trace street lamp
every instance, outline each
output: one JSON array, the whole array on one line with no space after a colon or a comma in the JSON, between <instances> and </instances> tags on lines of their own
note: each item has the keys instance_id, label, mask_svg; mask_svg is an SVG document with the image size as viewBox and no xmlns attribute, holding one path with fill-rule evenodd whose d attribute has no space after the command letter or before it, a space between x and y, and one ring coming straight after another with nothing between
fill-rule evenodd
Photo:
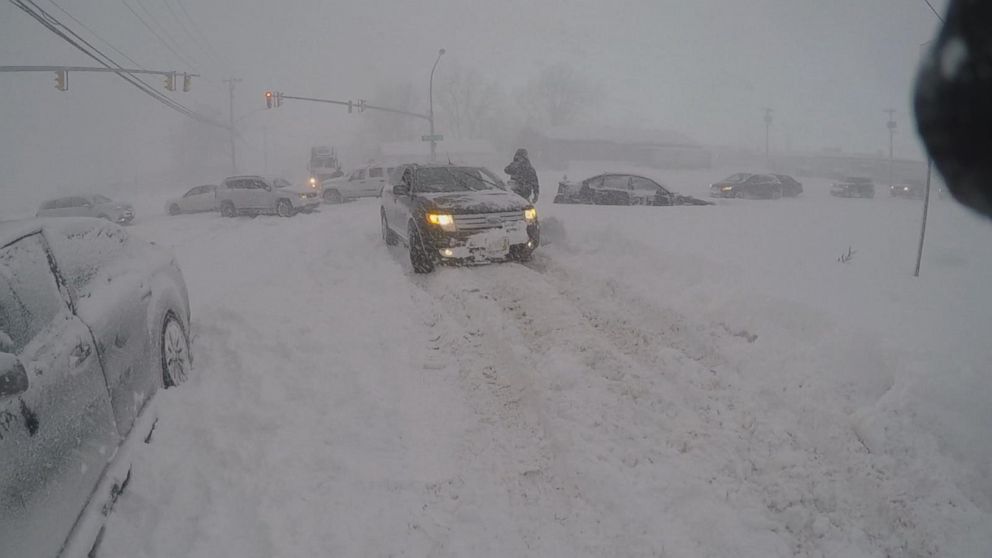
<instances>
[{"instance_id":1,"label":"street lamp","mask_svg":"<svg viewBox=\"0 0 992 558\"><path fill-rule=\"evenodd\" d=\"M430 76L429 87L429 112L430 134L430 142L431 146L430 153L431 161L434 162L436 158L436 143L434 123L433 96L432 95L434 74L437 66L440 60L441 56L445 54L445 49L441 48L438 52L438 55L432 68Z\"/></svg>"}]
</instances>

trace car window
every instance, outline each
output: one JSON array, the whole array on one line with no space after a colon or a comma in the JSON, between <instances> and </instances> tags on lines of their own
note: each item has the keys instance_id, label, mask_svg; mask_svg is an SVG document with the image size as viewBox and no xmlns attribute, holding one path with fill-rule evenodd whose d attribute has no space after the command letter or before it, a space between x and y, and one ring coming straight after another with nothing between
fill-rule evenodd
<instances>
[{"instance_id":1,"label":"car window","mask_svg":"<svg viewBox=\"0 0 992 558\"><path fill-rule=\"evenodd\" d=\"M56 208L57 204L57 200L51 200L43 203L41 207L43 210Z\"/></svg>"},{"instance_id":2,"label":"car window","mask_svg":"<svg viewBox=\"0 0 992 558\"><path fill-rule=\"evenodd\" d=\"M111 199L101 195L100 195L93 196L93 202L97 204L101 204L112 203Z\"/></svg>"},{"instance_id":3,"label":"car window","mask_svg":"<svg viewBox=\"0 0 992 558\"><path fill-rule=\"evenodd\" d=\"M185 193L183 197L189 197L201 193L201 187L194 187Z\"/></svg>"},{"instance_id":4,"label":"car window","mask_svg":"<svg viewBox=\"0 0 992 558\"><path fill-rule=\"evenodd\" d=\"M83 197L73 197L69 199L67 207L84 207L90 205L90 201Z\"/></svg>"},{"instance_id":5,"label":"car window","mask_svg":"<svg viewBox=\"0 0 992 558\"><path fill-rule=\"evenodd\" d=\"M661 188L658 184L646 178L634 176L630 178L630 190L640 190L657 191Z\"/></svg>"},{"instance_id":6,"label":"car window","mask_svg":"<svg viewBox=\"0 0 992 558\"><path fill-rule=\"evenodd\" d=\"M65 306L49 264L48 253L39 232L24 238L0 250L0 330L12 340L15 354L32 340Z\"/></svg>"},{"instance_id":7,"label":"car window","mask_svg":"<svg viewBox=\"0 0 992 558\"><path fill-rule=\"evenodd\" d=\"M604 177L603 188L610 189L628 189L629 181L629 175L608 175Z\"/></svg>"},{"instance_id":8,"label":"car window","mask_svg":"<svg viewBox=\"0 0 992 558\"><path fill-rule=\"evenodd\" d=\"M383 169L380 167L376 167L369 169L369 177L372 178L381 178L383 175Z\"/></svg>"},{"instance_id":9,"label":"car window","mask_svg":"<svg viewBox=\"0 0 992 558\"><path fill-rule=\"evenodd\" d=\"M583 187L594 188L603 188L604 178L603 176L598 176L587 180L583 183Z\"/></svg>"},{"instance_id":10,"label":"car window","mask_svg":"<svg viewBox=\"0 0 992 558\"><path fill-rule=\"evenodd\" d=\"M359 171L358 175L358 179L361 180L366 178L366 171L367 170L363 169Z\"/></svg>"}]
</instances>

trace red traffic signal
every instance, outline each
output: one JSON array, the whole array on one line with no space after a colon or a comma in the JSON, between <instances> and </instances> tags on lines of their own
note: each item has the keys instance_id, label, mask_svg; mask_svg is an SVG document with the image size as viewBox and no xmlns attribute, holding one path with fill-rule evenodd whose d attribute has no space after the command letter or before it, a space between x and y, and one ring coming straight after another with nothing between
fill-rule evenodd
<instances>
[{"instance_id":1,"label":"red traffic signal","mask_svg":"<svg viewBox=\"0 0 992 558\"><path fill-rule=\"evenodd\" d=\"M265 96L266 104L266 108L271 109L273 105L273 92L271 91L266 91L264 95Z\"/></svg>"}]
</instances>

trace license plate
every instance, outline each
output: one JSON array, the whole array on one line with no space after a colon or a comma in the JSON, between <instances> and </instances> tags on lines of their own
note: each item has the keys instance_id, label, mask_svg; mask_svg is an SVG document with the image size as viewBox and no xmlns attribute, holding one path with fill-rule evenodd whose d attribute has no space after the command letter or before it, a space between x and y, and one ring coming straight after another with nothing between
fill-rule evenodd
<instances>
[{"instance_id":1,"label":"license plate","mask_svg":"<svg viewBox=\"0 0 992 558\"><path fill-rule=\"evenodd\" d=\"M509 248L509 243L508 239L504 237L505 238L500 239L489 244L488 249L491 252L500 252L498 253L506 252Z\"/></svg>"}]
</instances>

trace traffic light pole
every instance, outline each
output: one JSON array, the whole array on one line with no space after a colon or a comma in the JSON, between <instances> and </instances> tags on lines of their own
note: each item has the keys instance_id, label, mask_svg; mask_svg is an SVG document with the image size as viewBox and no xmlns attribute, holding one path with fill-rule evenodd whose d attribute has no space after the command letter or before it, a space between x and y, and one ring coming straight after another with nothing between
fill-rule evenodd
<instances>
[{"instance_id":1,"label":"traffic light pole","mask_svg":"<svg viewBox=\"0 0 992 558\"><path fill-rule=\"evenodd\" d=\"M166 77L166 89L175 91L175 77L181 74L184 78L183 91L190 91L190 78L195 77L200 77L200 74L173 71L117 68L74 66L0 66L0 73L11 72L54 72L64 80L67 72L86 72L126 74L151 74ZM59 89L66 90L67 86Z\"/></svg>"},{"instance_id":2,"label":"traffic light pole","mask_svg":"<svg viewBox=\"0 0 992 558\"><path fill-rule=\"evenodd\" d=\"M341 105L349 107L349 111L353 110L353 107L358 106L360 112L364 110L373 110L382 112L386 112L414 117L430 121L430 116L418 113L363 103L362 101L357 102L350 100L346 101L307 97L287 95L282 93L276 93L277 99L286 100L293 100Z\"/></svg>"},{"instance_id":3,"label":"traffic light pole","mask_svg":"<svg viewBox=\"0 0 992 558\"><path fill-rule=\"evenodd\" d=\"M232 174L237 176L236 143L235 145L234 94L235 84L241 82L241 79L235 78L229 78L222 81L228 84L229 92L229 124L228 128L232 169Z\"/></svg>"}]
</instances>

